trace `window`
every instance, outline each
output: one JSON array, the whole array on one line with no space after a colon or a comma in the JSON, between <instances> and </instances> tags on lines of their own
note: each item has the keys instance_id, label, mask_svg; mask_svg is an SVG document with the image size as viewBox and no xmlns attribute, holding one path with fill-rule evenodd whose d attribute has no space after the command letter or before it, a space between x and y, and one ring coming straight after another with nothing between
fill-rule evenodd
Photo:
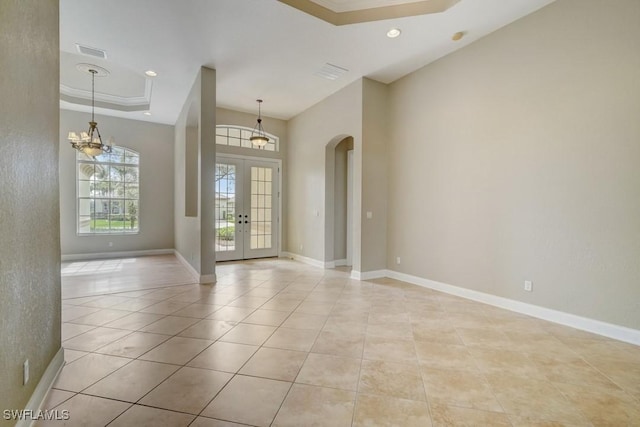
<instances>
[{"instance_id":1,"label":"window","mask_svg":"<svg viewBox=\"0 0 640 427\"><path fill-rule=\"evenodd\" d=\"M271 134L266 134L270 141L263 147L257 147L253 145L249 139L253 129L237 126L233 126L221 125L216 127L216 143L222 145L269 151L279 152L279 138Z\"/></svg>"},{"instance_id":2,"label":"window","mask_svg":"<svg viewBox=\"0 0 640 427\"><path fill-rule=\"evenodd\" d=\"M111 154L103 154L93 158L81 152L77 152L77 226L78 234L87 235L114 234L134 234L139 232L139 153L126 148L114 146Z\"/></svg>"}]
</instances>

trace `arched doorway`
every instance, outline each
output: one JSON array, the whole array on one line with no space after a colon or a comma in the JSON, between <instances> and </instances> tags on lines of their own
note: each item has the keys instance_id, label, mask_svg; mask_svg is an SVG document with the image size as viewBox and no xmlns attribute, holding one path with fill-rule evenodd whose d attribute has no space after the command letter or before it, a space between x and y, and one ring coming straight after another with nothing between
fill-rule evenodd
<instances>
[{"instance_id":1,"label":"arched doorway","mask_svg":"<svg viewBox=\"0 0 640 427\"><path fill-rule=\"evenodd\" d=\"M351 266L353 255L353 199L354 166L353 161L354 140L352 136L343 135L335 138L328 143L326 147L325 180L325 265L331 268L341 266Z\"/></svg>"}]
</instances>

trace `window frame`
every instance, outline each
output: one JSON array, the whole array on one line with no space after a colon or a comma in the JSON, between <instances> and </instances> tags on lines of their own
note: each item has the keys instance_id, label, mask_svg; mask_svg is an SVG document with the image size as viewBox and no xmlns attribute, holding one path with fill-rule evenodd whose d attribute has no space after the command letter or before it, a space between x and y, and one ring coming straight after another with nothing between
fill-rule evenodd
<instances>
[{"instance_id":1,"label":"window frame","mask_svg":"<svg viewBox=\"0 0 640 427\"><path fill-rule=\"evenodd\" d=\"M253 150L275 153L279 153L279 137L275 135L265 132L265 134L269 139L273 141L274 144L268 143L267 146L271 145L275 148L272 150L254 146L250 142L248 138L242 138L243 130L249 134L255 129L238 125L216 125L216 144L221 146L228 147L238 148L255 151ZM240 138L229 137L229 129L234 129L240 131ZM239 139L241 145L229 145L229 138ZM218 142L218 137L226 138L226 144L222 144ZM226 129L226 135L219 135L219 129ZM243 141L248 141L248 146L242 146Z\"/></svg>"},{"instance_id":2,"label":"window frame","mask_svg":"<svg viewBox=\"0 0 640 427\"><path fill-rule=\"evenodd\" d=\"M130 236L137 235L141 232L140 219L141 215L140 178L141 157L139 152L127 147L113 145L114 150L122 150L125 158L125 162L115 162L110 159L107 161L102 161L96 158L92 158L80 152L76 152L76 169L75 173L76 191L76 235L80 237L112 236L117 235L125 235ZM97 182L91 179L95 174L87 179L81 179L80 172L81 166L86 164L91 165L107 165L108 167L115 166L136 169L137 198L131 198L126 196L126 182L124 177L122 181L113 181L109 175L109 181L102 181L110 184L113 182L121 182L125 184L124 189L124 193L122 197L114 197L110 194L107 196L102 197L94 195L88 197L80 195L80 187L81 181L92 182ZM86 200L93 201L93 214L91 208L89 208L91 221L95 221L95 207L97 203L108 202L109 228L103 231L86 231L82 231L81 226L81 218L85 216L81 214L81 200ZM126 212L126 206L128 201L136 201L136 229L128 232L125 226L121 229L115 229L111 228L111 217L114 206L112 206L112 201L121 201L126 205L121 208ZM127 154L138 159L135 163L130 162L126 162L126 158ZM89 228L91 230L91 224Z\"/></svg>"}]
</instances>

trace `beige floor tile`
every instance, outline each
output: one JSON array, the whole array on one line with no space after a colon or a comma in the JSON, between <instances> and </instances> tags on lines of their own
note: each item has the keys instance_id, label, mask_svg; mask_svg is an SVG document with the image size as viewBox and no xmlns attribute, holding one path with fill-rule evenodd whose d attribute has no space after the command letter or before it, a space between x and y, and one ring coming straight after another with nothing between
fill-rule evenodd
<instances>
[{"instance_id":1,"label":"beige floor tile","mask_svg":"<svg viewBox=\"0 0 640 427\"><path fill-rule=\"evenodd\" d=\"M162 301L147 307L138 311L142 313L158 314L169 315L175 313L175 312L188 306L191 303L177 301L165 300L167 301Z\"/></svg>"},{"instance_id":2,"label":"beige floor tile","mask_svg":"<svg viewBox=\"0 0 640 427\"><path fill-rule=\"evenodd\" d=\"M229 422L205 417L198 417L188 427L244 427L247 425Z\"/></svg>"},{"instance_id":3,"label":"beige floor tile","mask_svg":"<svg viewBox=\"0 0 640 427\"><path fill-rule=\"evenodd\" d=\"M62 390L55 389L51 389L42 405L42 409L52 409L76 395L76 393Z\"/></svg>"},{"instance_id":4,"label":"beige floor tile","mask_svg":"<svg viewBox=\"0 0 640 427\"><path fill-rule=\"evenodd\" d=\"M214 397L208 408L225 412L225 416L203 413L192 425L217 427L247 424L283 424L300 422L324 402L333 407L319 388L361 393L355 408L354 425L429 425L424 410L428 400L434 425L495 425L534 426L633 425L640 416L640 347L389 279L362 282L350 280L347 269L323 270L286 260L267 260L218 264L216 285L181 284L174 270L185 270L173 256L164 256L63 264L63 322L62 337L66 344L95 352L65 348L66 365L51 393L50 402L92 399L103 404L129 404L90 396L76 397L75 391L120 390L131 401L158 377L134 366L139 364L169 366L142 360L149 357L189 366L154 388L148 396L167 408L193 412L189 415L139 406L113 424L180 425L172 416L189 420ZM77 409L69 425L104 424L99 405L89 404ZM244 368L243 372L291 380L299 367L295 385L278 415L290 383L239 374L224 387L214 380L210 388L207 377L229 377ZM221 340L209 345L233 323L246 320L235 327L235 341L255 343L250 345ZM309 418L311 423L331 422L331 411L323 411L323 417ZM321 399L304 398L304 388L318 391ZM285 355L307 355L302 366ZM83 411L85 406L96 408L96 418ZM369 359L398 359L395 363ZM137 362L122 367L141 354ZM105 278L105 271L119 269ZM157 311L162 315L133 311Z\"/></svg>"},{"instance_id":5,"label":"beige floor tile","mask_svg":"<svg viewBox=\"0 0 640 427\"><path fill-rule=\"evenodd\" d=\"M204 410L201 415L203 416L256 426L269 426L277 413L292 383L266 379L236 375Z\"/></svg>"},{"instance_id":6,"label":"beige floor tile","mask_svg":"<svg viewBox=\"0 0 640 427\"><path fill-rule=\"evenodd\" d=\"M321 330L327 320L327 316L323 315L311 314L306 313L294 312L288 318L281 326L287 328L302 329Z\"/></svg>"},{"instance_id":7,"label":"beige floor tile","mask_svg":"<svg viewBox=\"0 0 640 427\"><path fill-rule=\"evenodd\" d=\"M601 360L591 360L589 363L613 381L617 385L640 401L640 363L622 362L609 362Z\"/></svg>"},{"instance_id":8,"label":"beige floor tile","mask_svg":"<svg viewBox=\"0 0 640 427\"><path fill-rule=\"evenodd\" d=\"M597 387L607 388L619 390L617 385L599 371L583 360L561 361L550 359L543 360L539 359L534 359L535 365L546 377L549 381L561 383L590 385Z\"/></svg>"},{"instance_id":9,"label":"beige floor tile","mask_svg":"<svg viewBox=\"0 0 640 427\"><path fill-rule=\"evenodd\" d=\"M173 313L174 316L179 316L199 318L205 318L224 306L196 303L194 303L179 310Z\"/></svg>"},{"instance_id":10,"label":"beige floor tile","mask_svg":"<svg viewBox=\"0 0 640 427\"><path fill-rule=\"evenodd\" d=\"M73 323L97 326L101 326L105 324L125 316L131 314L131 311L118 310L108 309L101 309L93 313L80 317L73 319L72 322Z\"/></svg>"},{"instance_id":11,"label":"beige floor tile","mask_svg":"<svg viewBox=\"0 0 640 427\"><path fill-rule=\"evenodd\" d=\"M273 310L258 309L242 321L244 323L255 324L271 326L280 326L285 320L289 316L288 312L275 311Z\"/></svg>"},{"instance_id":12,"label":"beige floor tile","mask_svg":"<svg viewBox=\"0 0 640 427\"><path fill-rule=\"evenodd\" d=\"M83 333L63 342L62 344L64 348L68 348L74 350L85 351L90 352L130 334L131 331L101 327L97 327L87 332Z\"/></svg>"},{"instance_id":13,"label":"beige floor tile","mask_svg":"<svg viewBox=\"0 0 640 427\"><path fill-rule=\"evenodd\" d=\"M295 329L279 327L263 345L267 347L309 352L319 334L319 331L307 329Z\"/></svg>"},{"instance_id":14,"label":"beige floor tile","mask_svg":"<svg viewBox=\"0 0 640 427\"><path fill-rule=\"evenodd\" d=\"M188 366L199 368L213 369L213 370L236 373L257 350L259 347L255 346L218 341L206 349L195 358L188 363Z\"/></svg>"},{"instance_id":15,"label":"beige floor tile","mask_svg":"<svg viewBox=\"0 0 640 427\"><path fill-rule=\"evenodd\" d=\"M63 323L61 330L61 340L65 341L96 328L95 326L69 323Z\"/></svg>"},{"instance_id":16,"label":"beige floor tile","mask_svg":"<svg viewBox=\"0 0 640 427\"><path fill-rule=\"evenodd\" d=\"M95 308L80 306L67 306L63 305L62 309L61 320L64 322L69 322L74 320L100 311L100 308Z\"/></svg>"},{"instance_id":17,"label":"beige floor tile","mask_svg":"<svg viewBox=\"0 0 640 427\"><path fill-rule=\"evenodd\" d=\"M339 356L361 358L363 353L365 333L346 334L332 331L322 331L317 338L315 343L312 348L312 352L316 353L329 354Z\"/></svg>"},{"instance_id":18,"label":"beige floor tile","mask_svg":"<svg viewBox=\"0 0 640 427\"><path fill-rule=\"evenodd\" d=\"M105 327L109 327L113 328L130 330L134 331L140 329L165 317L164 315L141 313L135 312L113 321L106 324L105 323Z\"/></svg>"},{"instance_id":19,"label":"beige floor tile","mask_svg":"<svg viewBox=\"0 0 640 427\"><path fill-rule=\"evenodd\" d=\"M167 316L140 329L141 331L169 335L175 335L181 332L190 326L198 322L198 319L192 318L173 316Z\"/></svg>"},{"instance_id":20,"label":"beige floor tile","mask_svg":"<svg viewBox=\"0 0 640 427\"><path fill-rule=\"evenodd\" d=\"M367 336L365 340L363 358L371 360L404 361L410 361L415 362L417 359L416 352L413 339L410 341L397 339L383 338Z\"/></svg>"},{"instance_id":21,"label":"beige floor tile","mask_svg":"<svg viewBox=\"0 0 640 427\"><path fill-rule=\"evenodd\" d=\"M532 359L528 357L526 353L497 349L474 347L468 347L468 350L474 359L479 370L486 373L496 373L507 372L514 375L519 375L525 377L529 377L540 380L547 380L546 376L538 368Z\"/></svg>"},{"instance_id":22,"label":"beige floor tile","mask_svg":"<svg viewBox=\"0 0 640 427\"><path fill-rule=\"evenodd\" d=\"M475 360L467 350L466 346L420 341L414 341L418 358L421 365L436 368L474 371L478 371Z\"/></svg>"},{"instance_id":23,"label":"beige floor tile","mask_svg":"<svg viewBox=\"0 0 640 427\"><path fill-rule=\"evenodd\" d=\"M169 339L170 337L166 335L156 334L141 332L134 332L122 338L95 350L98 353L131 358L136 358Z\"/></svg>"},{"instance_id":24,"label":"beige floor tile","mask_svg":"<svg viewBox=\"0 0 640 427\"><path fill-rule=\"evenodd\" d=\"M405 308L403 307L401 312L387 313L389 312L370 311L368 319L368 323L373 325L374 324L384 325L390 323L403 323L410 324L411 319Z\"/></svg>"},{"instance_id":25,"label":"beige floor tile","mask_svg":"<svg viewBox=\"0 0 640 427\"><path fill-rule=\"evenodd\" d=\"M64 349L64 355L65 363L68 364L88 354L91 354L88 352L79 351L68 349Z\"/></svg>"},{"instance_id":26,"label":"beige floor tile","mask_svg":"<svg viewBox=\"0 0 640 427\"><path fill-rule=\"evenodd\" d=\"M141 356L140 359L144 360L183 365L193 358L214 342L211 340L206 340L191 338L177 337L173 337Z\"/></svg>"},{"instance_id":27,"label":"beige floor tile","mask_svg":"<svg viewBox=\"0 0 640 427\"><path fill-rule=\"evenodd\" d=\"M464 345L464 343L458 334L455 328L446 323L444 320L437 320L426 322L423 321L412 324L414 339L420 341L435 342L445 344Z\"/></svg>"},{"instance_id":28,"label":"beige floor tile","mask_svg":"<svg viewBox=\"0 0 640 427\"><path fill-rule=\"evenodd\" d=\"M195 416L161 409L137 405L134 405L111 423L108 427L187 427L195 418Z\"/></svg>"},{"instance_id":29,"label":"beige floor tile","mask_svg":"<svg viewBox=\"0 0 640 427\"><path fill-rule=\"evenodd\" d=\"M188 367L183 367L166 380L143 398L140 402L142 404L176 411L194 414L199 414L232 377L232 374L205 369L200 369Z\"/></svg>"},{"instance_id":30,"label":"beige floor tile","mask_svg":"<svg viewBox=\"0 0 640 427\"><path fill-rule=\"evenodd\" d=\"M334 304L333 302L324 302L308 301L304 301L296 308L295 312L300 313L320 315L328 316L330 314Z\"/></svg>"},{"instance_id":31,"label":"beige floor tile","mask_svg":"<svg viewBox=\"0 0 640 427\"><path fill-rule=\"evenodd\" d=\"M354 333L364 334L369 326L365 321L363 322L359 320L345 320L339 317L329 316L322 330L323 331L340 333L346 331Z\"/></svg>"},{"instance_id":32,"label":"beige floor tile","mask_svg":"<svg viewBox=\"0 0 640 427\"><path fill-rule=\"evenodd\" d=\"M363 360L361 370L358 391L361 393L393 397L422 401L426 400L423 382L418 368L417 363L376 361Z\"/></svg>"},{"instance_id":33,"label":"beige floor tile","mask_svg":"<svg viewBox=\"0 0 640 427\"><path fill-rule=\"evenodd\" d=\"M143 309L152 305L156 304L158 302L156 300L140 298L127 298L126 300L109 308L115 309L133 311L137 311Z\"/></svg>"},{"instance_id":34,"label":"beige floor tile","mask_svg":"<svg viewBox=\"0 0 640 427\"><path fill-rule=\"evenodd\" d=\"M373 337L394 339L413 340L413 332L411 324L407 322L401 322L399 323L377 324L368 324L366 331L367 336Z\"/></svg>"},{"instance_id":35,"label":"beige floor tile","mask_svg":"<svg viewBox=\"0 0 640 427\"><path fill-rule=\"evenodd\" d=\"M258 350L242 368L239 373L244 375L260 377L292 382L296 377L306 358L307 353L287 350L268 348L263 347Z\"/></svg>"},{"instance_id":36,"label":"beige floor tile","mask_svg":"<svg viewBox=\"0 0 640 427\"><path fill-rule=\"evenodd\" d=\"M206 318L210 319L221 320L233 322L240 322L251 314L255 309L250 308L232 307L226 306L214 312Z\"/></svg>"},{"instance_id":37,"label":"beige floor tile","mask_svg":"<svg viewBox=\"0 0 640 427\"><path fill-rule=\"evenodd\" d=\"M161 363L150 362L134 360L91 386L83 391L83 393L108 398L126 401L134 403L180 368L178 366Z\"/></svg>"},{"instance_id":38,"label":"beige floor tile","mask_svg":"<svg viewBox=\"0 0 640 427\"><path fill-rule=\"evenodd\" d=\"M575 405L570 402L551 382L538 380L505 373L487 374L487 379L494 393L505 412L513 415L538 418L544 420L563 423L588 425L588 421Z\"/></svg>"},{"instance_id":39,"label":"beige floor tile","mask_svg":"<svg viewBox=\"0 0 640 427\"><path fill-rule=\"evenodd\" d=\"M489 385L482 374L465 370L460 371L427 367L422 366L421 371L428 399L430 403L435 403L498 412L503 412L502 408Z\"/></svg>"},{"instance_id":40,"label":"beige floor tile","mask_svg":"<svg viewBox=\"0 0 640 427\"><path fill-rule=\"evenodd\" d=\"M294 311L300 303L302 301L298 299L291 299L275 297L266 303L260 308L270 310L282 311L290 313Z\"/></svg>"},{"instance_id":41,"label":"beige floor tile","mask_svg":"<svg viewBox=\"0 0 640 427\"><path fill-rule=\"evenodd\" d=\"M270 326L246 324L242 323L236 325L233 329L225 334L221 339L221 341L252 345L261 345L269 338L276 329L275 327Z\"/></svg>"},{"instance_id":42,"label":"beige floor tile","mask_svg":"<svg viewBox=\"0 0 640 427\"><path fill-rule=\"evenodd\" d=\"M310 353L300 371L296 379L296 383L301 383L319 386L335 388L356 391L358 384L361 363L360 359L349 358L320 354Z\"/></svg>"},{"instance_id":43,"label":"beige floor tile","mask_svg":"<svg viewBox=\"0 0 640 427\"><path fill-rule=\"evenodd\" d=\"M325 426L330 427L351 426L354 408L355 392L298 384L294 384L281 407L272 425L273 427Z\"/></svg>"},{"instance_id":44,"label":"beige floor tile","mask_svg":"<svg viewBox=\"0 0 640 427\"><path fill-rule=\"evenodd\" d=\"M508 427L512 426L509 418L506 414L452 406L448 406L439 404L431 404L430 409L433 425L435 427L466 426L475 426ZM552 427L551 424L546 427Z\"/></svg>"},{"instance_id":45,"label":"beige floor tile","mask_svg":"<svg viewBox=\"0 0 640 427\"><path fill-rule=\"evenodd\" d=\"M39 427L82 426L105 426L115 418L129 408L131 404L123 402L91 396L81 394L77 394L59 405L54 409L61 411L65 410L68 411L69 420L62 420L40 421L35 424Z\"/></svg>"},{"instance_id":46,"label":"beige floor tile","mask_svg":"<svg viewBox=\"0 0 640 427\"><path fill-rule=\"evenodd\" d=\"M359 394L357 398L353 427L388 427L392 426L403 427L428 427L432 425L428 406L426 402L421 402L403 399Z\"/></svg>"},{"instance_id":47,"label":"beige floor tile","mask_svg":"<svg viewBox=\"0 0 640 427\"><path fill-rule=\"evenodd\" d=\"M58 389L78 392L93 384L114 371L130 362L131 359L91 353L82 357L69 364L64 366L53 387Z\"/></svg>"},{"instance_id":48,"label":"beige floor tile","mask_svg":"<svg viewBox=\"0 0 640 427\"><path fill-rule=\"evenodd\" d=\"M473 346L486 347L498 349L506 349L508 350L513 348L513 343L509 337L503 332L477 326L473 328L456 328L458 334L467 346Z\"/></svg>"},{"instance_id":49,"label":"beige floor tile","mask_svg":"<svg viewBox=\"0 0 640 427\"><path fill-rule=\"evenodd\" d=\"M640 401L623 391L606 388L599 388L587 385L559 384L555 384L562 394L586 415L587 419L596 426L631 426L640 425Z\"/></svg>"},{"instance_id":50,"label":"beige floor tile","mask_svg":"<svg viewBox=\"0 0 640 427\"><path fill-rule=\"evenodd\" d=\"M251 308L256 309L260 307L266 303L270 298L258 297L249 297L243 296L232 301L227 304L228 306L233 307Z\"/></svg>"},{"instance_id":51,"label":"beige floor tile","mask_svg":"<svg viewBox=\"0 0 640 427\"><path fill-rule=\"evenodd\" d=\"M178 336L204 339L215 340L221 337L232 329L235 325L235 323L226 321L217 320L203 319L181 332Z\"/></svg>"}]
</instances>

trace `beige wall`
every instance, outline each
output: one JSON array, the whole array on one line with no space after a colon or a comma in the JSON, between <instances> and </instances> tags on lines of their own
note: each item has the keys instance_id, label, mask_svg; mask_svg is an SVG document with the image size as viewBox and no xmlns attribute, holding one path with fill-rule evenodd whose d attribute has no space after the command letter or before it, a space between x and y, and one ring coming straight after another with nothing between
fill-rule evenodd
<instances>
[{"instance_id":1,"label":"beige wall","mask_svg":"<svg viewBox=\"0 0 640 427\"><path fill-rule=\"evenodd\" d=\"M560 0L391 85L391 116L389 214L387 266L401 272L633 328L640 329L640 166L640 25L640 1ZM533 293L523 292L523 280L533 280ZM402 263L396 266L395 257L402 256Z\"/></svg>"},{"instance_id":2,"label":"beige wall","mask_svg":"<svg viewBox=\"0 0 640 427\"><path fill-rule=\"evenodd\" d=\"M67 256L114 252L162 249L174 249L173 224L173 207L174 203L173 190L173 145L174 131L172 126L105 116L95 116L103 138L113 136L116 144L140 152L140 233L132 235L77 236L76 169L76 151L71 148L66 138L69 130L85 130L91 117L88 113L60 110L60 190L61 242L62 254Z\"/></svg>"},{"instance_id":3,"label":"beige wall","mask_svg":"<svg viewBox=\"0 0 640 427\"><path fill-rule=\"evenodd\" d=\"M175 248L206 281L215 274L214 222L215 200L215 158L216 90L215 86L216 76L215 70L205 67L201 67L174 128L174 192L174 226ZM198 129L198 153L197 174L186 173L185 164L186 139L187 129ZM197 193L198 216L185 216L185 207L186 193L192 190ZM187 177L193 182L186 182Z\"/></svg>"},{"instance_id":4,"label":"beige wall","mask_svg":"<svg viewBox=\"0 0 640 427\"><path fill-rule=\"evenodd\" d=\"M389 127L388 86L369 79L363 79L363 112L362 121L363 133L362 156L362 209L360 218L362 226L360 246L362 262L361 271L364 272L380 270L386 267L387 230L388 186L388 173ZM370 219L367 215L368 211L373 215Z\"/></svg>"},{"instance_id":5,"label":"beige wall","mask_svg":"<svg viewBox=\"0 0 640 427\"><path fill-rule=\"evenodd\" d=\"M287 239L283 247L285 251L320 261L334 261L326 259L325 244L333 239L333 227L326 227L326 219L334 214L333 202L325 203L325 183L326 145L331 144L335 145L348 136L353 137L355 156L354 160L355 190L354 217L360 205L360 182L359 178L362 134L362 80L358 80L290 120L288 129L287 166L286 182L288 182L287 203L285 209L287 213L287 220L284 224L287 229ZM360 264L359 245L353 254L354 268L359 270ZM359 232L359 224L355 228L354 234ZM329 164L333 165L334 160L329 158ZM329 191L333 192L332 185Z\"/></svg>"},{"instance_id":6,"label":"beige wall","mask_svg":"<svg viewBox=\"0 0 640 427\"><path fill-rule=\"evenodd\" d=\"M0 5L0 60L2 72L0 79L0 213L0 293L0 410L24 408L47 367L60 348L60 259L58 173L59 89L58 2L53 0L1 0ZM27 358L30 362L30 382L26 385L22 385L23 363ZM0 425L14 425L0 416Z\"/></svg>"}]
</instances>

